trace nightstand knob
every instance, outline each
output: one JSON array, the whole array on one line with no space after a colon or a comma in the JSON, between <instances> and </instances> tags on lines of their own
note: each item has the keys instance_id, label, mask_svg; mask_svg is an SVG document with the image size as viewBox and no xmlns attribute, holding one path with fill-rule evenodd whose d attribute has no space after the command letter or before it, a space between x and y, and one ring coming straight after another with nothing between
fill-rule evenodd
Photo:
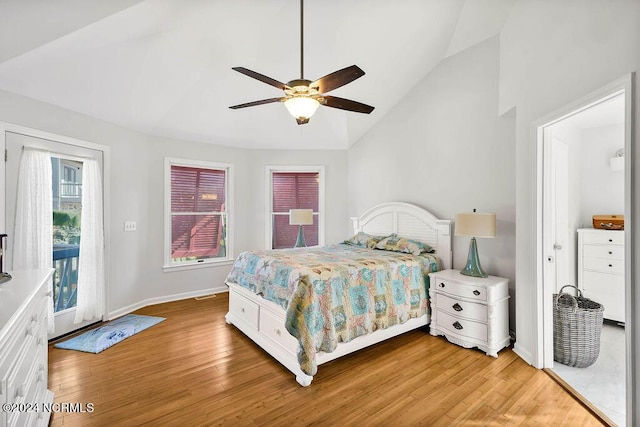
<instances>
[{"instance_id":1,"label":"nightstand knob","mask_svg":"<svg viewBox=\"0 0 640 427\"><path fill-rule=\"evenodd\" d=\"M612 251L609 251L608 254L611 255L612 255Z\"/></svg>"},{"instance_id":2,"label":"nightstand knob","mask_svg":"<svg viewBox=\"0 0 640 427\"><path fill-rule=\"evenodd\" d=\"M463 326L457 321L452 324L457 330L459 330L463 329Z\"/></svg>"},{"instance_id":3,"label":"nightstand knob","mask_svg":"<svg viewBox=\"0 0 640 427\"><path fill-rule=\"evenodd\" d=\"M608 239L609 242L612 242L612 239Z\"/></svg>"},{"instance_id":4,"label":"nightstand knob","mask_svg":"<svg viewBox=\"0 0 640 427\"><path fill-rule=\"evenodd\" d=\"M473 294L477 296L480 295L480 291L476 290L475 291L474 289Z\"/></svg>"},{"instance_id":5,"label":"nightstand knob","mask_svg":"<svg viewBox=\"0 0 640 427\"><path fill-rule=\"evenodd\" d=\"M609 267L612 267L612 264L608 264Z\"/></svg>"},{"instance_id":6,"label":"nightstand knob","mask_svg":"<svg viewBox=\"0 0 640 427\"><path fill-rule=\"evenodd\" d=\"M454 310L459 312L463 310L463 308L457 303L455 303L452 307Z\"/></svg>"},{"instance_id":7,"label":"nightstand knob","mask_svg":"<svg viewBox=\"0 0 640 427\"><path fill-rule=\"evenodd\" d=\"M444 288L445 286L446 285L442 282L440 282L439 285L440 288Z\"/></svg>"}]
</instances>

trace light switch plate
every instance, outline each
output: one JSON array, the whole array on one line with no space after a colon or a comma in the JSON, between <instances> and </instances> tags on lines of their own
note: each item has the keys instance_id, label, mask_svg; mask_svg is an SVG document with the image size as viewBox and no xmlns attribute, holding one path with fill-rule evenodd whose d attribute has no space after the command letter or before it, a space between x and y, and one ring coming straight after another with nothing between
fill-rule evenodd
<instances>
[{"instance_id":1,"label":"light switch plate","mask_svg":"<svg viewBox=\"0 0 640 427\"><path fill-rule=\"evenodd\" d=\"M124 230L125 232L129 232L136 231L136 222L134 221L125 221L124 224Z\"/></svg>"}]
</instances>

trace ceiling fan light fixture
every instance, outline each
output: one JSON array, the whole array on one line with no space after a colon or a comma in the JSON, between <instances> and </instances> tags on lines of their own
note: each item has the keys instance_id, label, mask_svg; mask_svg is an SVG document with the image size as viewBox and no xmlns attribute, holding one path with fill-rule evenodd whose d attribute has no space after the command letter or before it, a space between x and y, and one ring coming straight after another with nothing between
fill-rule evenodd
<instances>
[{"instance_id":1,"label":"ceiling fan light fixture","mask_svg":"<svg viewBox=\"0 0 640 427\"><path fill-rule=\"evenodd\" d=\"M299 119L309 119L316 111L320 104L317 99L305 96L295 96L291 97L284 101L285 106L289 112L294 118Z\"/></svg>"}]
</instances>

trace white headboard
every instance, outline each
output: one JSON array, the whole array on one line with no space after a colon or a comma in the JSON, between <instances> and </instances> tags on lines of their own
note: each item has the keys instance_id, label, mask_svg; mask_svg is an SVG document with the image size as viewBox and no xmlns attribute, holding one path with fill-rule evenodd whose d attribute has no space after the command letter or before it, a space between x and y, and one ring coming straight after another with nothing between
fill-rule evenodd
<instances>
[{"instance_id":1,"label":"white headboard","mask_svg":"<svg viewBox=\"0 0 640 427\"><path fill-rule=\"evenodd\" d=\"M363 232L374 235L386 235L394 233L404 237L427 243L436 249L438 256L442 262L444 269L452 268L451 235L451 221L436 218L432 213L415 205L402 202L386 202L370 208L359 217L352 217L354 233Z\"/></svg>"}]
</instances>

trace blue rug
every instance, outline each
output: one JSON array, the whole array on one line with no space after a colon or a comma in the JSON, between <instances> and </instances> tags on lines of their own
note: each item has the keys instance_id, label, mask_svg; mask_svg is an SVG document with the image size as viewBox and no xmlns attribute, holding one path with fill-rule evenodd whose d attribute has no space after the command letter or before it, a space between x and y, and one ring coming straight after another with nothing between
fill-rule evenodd
<instances>
[{"instance_id":1,"label":"blue rug","mask_svg":"<svg viewBox=\"0 0 640 427\"><path fill-rule=\"evenodd\" d=\"M141 315L129 314L96 328L63 342L57 343L53 347L65 349L75 350L92 353L98 353L118 343L131 336L165 320L165 318Z\"/></svg>"}]
</instances>

